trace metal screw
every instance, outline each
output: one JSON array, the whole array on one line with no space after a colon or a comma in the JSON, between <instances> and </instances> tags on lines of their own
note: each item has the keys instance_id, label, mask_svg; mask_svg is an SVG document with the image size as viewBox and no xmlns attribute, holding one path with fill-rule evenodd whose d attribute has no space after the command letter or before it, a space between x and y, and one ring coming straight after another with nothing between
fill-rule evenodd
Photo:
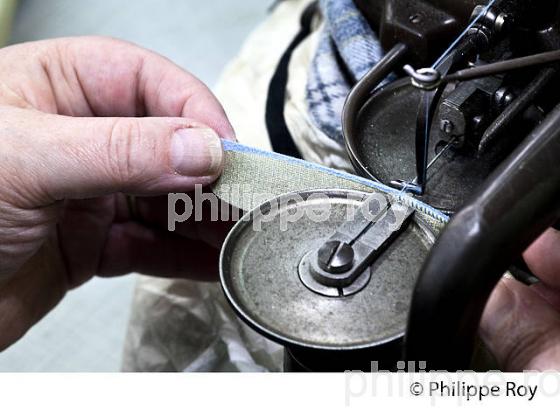
<instances>
[{"instance_id":1,"label":"metal screw","mask_svg":"<svg viewBox=\"0 0 560 410\"><path fill-rule=\"evenodd\" d=\"M484 119L483 116L479 115L480 116L476 116L472 119L473 123L473 126L475 130L479 129L482 124Z\"/></svg>"},{"instance_id":2,"label":"metal screw","mask_svg":"<svg viewBox=\"0 0 560 410\"><path fill-rule=\"evenodd\" d=\"M451 134L454 128L454 125L452 121L445 119L440 122L440 129L446 134Z\"/></svg>"},{"instance_id":3,"label":"metal screw","mask_svg":"<svg viewBox=\"0 0 560 410\"><path fill-rule=\"evenodd\" d=\"M422 21L422 17L418 14L414 14L414 15L409 16L409 22L411 22L413 24L417 24L421 22Z\"/></svg>"},{"instance_id":4,"label":"metal screw","mask_svg":"<svg viewBox=\"0 0 560 410\"><path fill-rule=\"evenodd\" d=\"M350 245L346 243L338 241L329 241L320 248L318 252L318 263L321 268L327 272L332 273L342 273L346 272L352 268L354 259L354 251Z\"/></svg>"},{"instance_id":5,"label":"metal screw","mask_svg":"<svg viewBox=\"0 0 560 410\"><path fill-rule=\"evenodd\" d=\"M494 103L496 107L500 110L504 109L514 100L515 96L507 87L501 87L495 92L494 97Z\"/></svg>"},{"instance_id":6,"label":"metal screw","mask_svg":"<svg viewBox=\"0 0 560 410\"><path fill-rule=\"evenodd\" d=\"M501 13L496 17L494 25L495 23L494 27L497 33L500 33L507 25L509 21L509 16L505 13Z\"/></svg>"}]
</instances>

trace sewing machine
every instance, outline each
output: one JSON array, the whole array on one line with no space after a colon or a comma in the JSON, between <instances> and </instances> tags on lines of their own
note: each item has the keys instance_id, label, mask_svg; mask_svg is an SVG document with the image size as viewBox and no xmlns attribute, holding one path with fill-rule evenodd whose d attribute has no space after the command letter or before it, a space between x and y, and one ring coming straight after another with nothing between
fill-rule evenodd
<instances>
[{"instance_id":1,"label":"sewing machine","mask_svg":"<svg viewBox=\"0 0 560 410\"><path fill-rule=\"evenodd\" d=\"M303 223L287 233L269 229L250 237L246 226L237 226L222 254L222 281L228 298L241 317L260 333L287 346L286 370L328 370L367 369L374 360L392 369L399 359L425 361L428 368L453 370L469 368L476 332L484 306L496 282L508 268L528 285L536 281L518 261L522 251L560 216L560 100L558 93L560 1L554 0L355 0L379 36L387 55L350 91L343 114L343 130L348 153L358 173L407 194L453 218L443 230L420 208L404 210L388 195L388 205L368 210L376 219L347 222L337 215L349 207L364 211L365 196L355 192L343 199L338 191L324 192L340 212L321 225ZM268 255L269 265L247 259L246 254ZM401 78L377 88L390 73ZM268 283L253 283L251 277L268 277ZM266 276L272 269L280 280ZM277 288L269 281L284 282Z\"/></svg>"}]
</instances>

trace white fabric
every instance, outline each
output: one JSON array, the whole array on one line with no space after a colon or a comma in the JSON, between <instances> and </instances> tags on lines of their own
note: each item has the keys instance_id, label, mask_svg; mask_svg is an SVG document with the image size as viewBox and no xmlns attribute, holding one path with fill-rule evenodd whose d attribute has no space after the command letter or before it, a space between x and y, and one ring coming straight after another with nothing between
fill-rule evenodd
<instances>
[{"instance_id":1,"label":"white fabric","mask_svg":"<svg viewBox=\"0 0 560 410\"><path fill-rule=\"evenodd\" d=\"M156 279L144 277L138 281L125 347L123 371L278 371L282 370L283 348L257 334L240 321L225 300L219 284L203 284L185 280ZM237 57L225 70L216 91L236 131L240 142L262 149L270 149L265 122L265 105L269 82L281 56L299 30L301 12L312 0L288 0L280 3L268 18L249 38ZM318 39L316 31L295 51L290 65L285 116L288 127L300 151L305 159L336 168L352 169L343 149L313 126L307 113L305 95L307 73ZM316 30L322 23L317 17Z\"/></svg>"}]
</instances>

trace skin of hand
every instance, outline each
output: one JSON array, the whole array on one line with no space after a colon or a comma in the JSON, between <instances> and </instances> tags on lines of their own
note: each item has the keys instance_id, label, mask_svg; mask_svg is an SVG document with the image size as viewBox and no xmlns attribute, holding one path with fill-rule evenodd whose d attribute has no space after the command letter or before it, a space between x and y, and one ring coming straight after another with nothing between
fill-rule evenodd
<instances>
[{"instance_id":1,"label":"skin of hand","mask_svg":"<svg viewBox=\"0 0 560 410\"><path fill-rule=\"evenodd\" d=\"M51 40L12 46L0 50L0 260L0 351L16 341L61 300L67 291L82 284L94 276L113 276L135 271L162 276L212 280L217 275L219 246L229 228L220 222L185 222L173 233L167 231L167 192L190 192L196 184L207 185L216 179L222 168L223 152L219 138L235 139L233 130L220 104L204 84L163 57L128 43L112 39L86 37ZM125 194L136 195L137 215L130 215Z\"/></svg>"},{"instance_id":2,"label":"skin of hand","mask_svg":"<svg viewBox=\"0 0 560 410\"><path fill-rule=\"evenodd\" d=\"M541 282L530 287L526 286L512 278L504 277L494 290L484 312L480 330L481 337L497 359L501 369L509 371L538 370L536 371L560 370L560 232L552 228L547 231L525 251L524 258L528 266Z\"/></svg>"}]
</instances>

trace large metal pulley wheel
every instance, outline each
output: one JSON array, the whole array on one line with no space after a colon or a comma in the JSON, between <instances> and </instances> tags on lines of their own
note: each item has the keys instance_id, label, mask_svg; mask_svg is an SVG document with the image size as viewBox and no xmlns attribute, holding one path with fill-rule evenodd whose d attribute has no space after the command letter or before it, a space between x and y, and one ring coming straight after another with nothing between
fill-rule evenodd
<instances>
[{"instance_id":1,"label":"large metal pulley wheel","mask_svg":"<svg viewBox=\"0 0 560 410\"><path fill-rule=\"evenodd\" d=\"M380 246L372 263L351 281L322 281L313 274L312 264L319 270L332 268L330 276L344 275L343 271L351 269L351 256L345 248L329 239L349 221L348 216L356 213L371 194L346 190L325 190L287 194L263 204L246 215L231 231L221 252L221 281L227 298L240 317L261 334L290 348L310 349L324 351L354 351L400 343L404 333L411 296L419 269L441 227L441 223L418 211L407 213L411 221L398 227L398 234L391 241ZM379 238L385 234L373 230L384 228L379 220L372 223L372 239ZM309 215L322 215L319 219ZM294 221L295 214L302 216Z\"/></svg>"}]
</instances>

